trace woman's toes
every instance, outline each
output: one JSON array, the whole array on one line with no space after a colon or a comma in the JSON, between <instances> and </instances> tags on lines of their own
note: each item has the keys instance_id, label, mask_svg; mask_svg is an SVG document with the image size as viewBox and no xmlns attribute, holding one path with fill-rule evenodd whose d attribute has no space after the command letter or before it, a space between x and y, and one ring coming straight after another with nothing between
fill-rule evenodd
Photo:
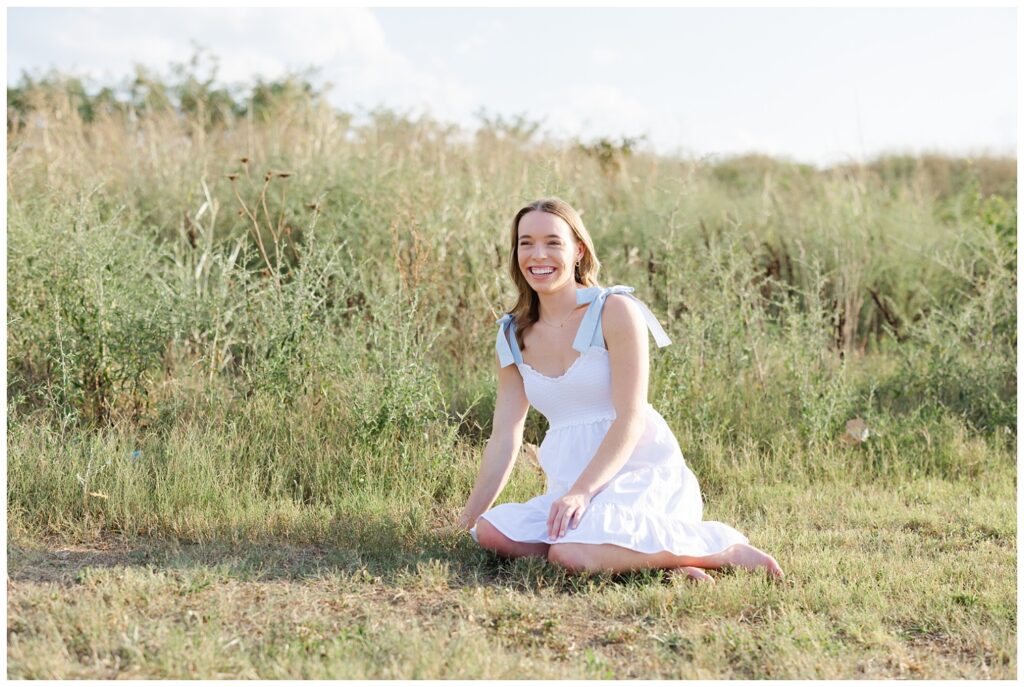
<instances>
[{"instance_id":1,"label":"woman's toes","mask_svg":"<svg viewBox=\"0 0 1024 687\"><path fill-rule=\"evenodd\" d=\"M763 566L770 577L779 580L783 578L784 574L778 562L770 555L762 553L763 558L758 563L754 569L759 568Z\"/></svg>"},{"instance_id":2,"label":"woman's toes","mask_svg":"<svg viewBox=\"0 0 1024 687\"><path fill-rule=\"evenodd\" d=\"M747 544L738 544L726 549L729 565L741 567L753 571L763 567L774 578L781 579L784 575L782 569L774 558L761 550Z\"/></svg>"},{"instance_id":3,"label":"woman's toes","mask_svg":"<svg viewBox=\"0 0 1024 687\"><path fill-rule=\"evenodd\" d=\"M715 582L714 578L701 569L696 567L685 566L678 569L686 574L689 579L714 584Z\"/></svg>"},{"instance_id":4,"label":"woman's toes","mask_svg":"<svg viewBox=\"0 0 1024 687\"><path fill-rule=\"evenodd\" d=\"M768 574L773 578L780 579L784 577L784 574L780 566L774 557L757 549L753 549L759 554L759 559L756 563L754 570L763 566Z\"/></svg>"}]
</instances>

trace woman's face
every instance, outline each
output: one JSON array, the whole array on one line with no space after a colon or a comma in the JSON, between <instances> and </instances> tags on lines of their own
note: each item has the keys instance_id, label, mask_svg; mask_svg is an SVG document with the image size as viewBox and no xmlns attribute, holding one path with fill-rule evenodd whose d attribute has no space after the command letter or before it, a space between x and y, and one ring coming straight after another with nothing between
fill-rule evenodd
<instances>
[{"instance_id":1,"label":"woman's face","mask_svg":"<svg viewBox=\"0 0 1024 687\"><path fill-rule=\"evenodd\" d=\"M583 256L583 248L577 241L569 226L562 218L550 213L539 211L531 211L521 217L518 227L518 262L521 270L530 285L535 291L550 292L569 284L575 284L575 262Z\"/></svg>"}]
</instances>

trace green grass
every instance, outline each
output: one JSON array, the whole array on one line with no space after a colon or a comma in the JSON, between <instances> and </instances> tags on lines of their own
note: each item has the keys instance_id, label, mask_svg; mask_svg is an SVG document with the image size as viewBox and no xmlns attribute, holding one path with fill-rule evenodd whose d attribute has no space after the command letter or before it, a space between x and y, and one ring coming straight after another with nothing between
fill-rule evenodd
<instances>
[{"instance_id":1,"label":"green grass","mask_svg":"<svg viewBox=\"0 0 1024 687\"><path fill-rule=\"evenodd\" d=\"M151 102L134 116L90 106L88 119L60 87L19 88L16 105L48 125L14 124L8 139L8 668L10 677L589 677L1002 677L1016 676L1016 178L1014 161L900 157L826 170L755 156L714 163L656 157L627 145L560 146L498 121L470 143L461 143L440 123L378 112L362 127L293 88L262 101L255 121L178 112ZM507 222L522 203L557 194L581 209L603 265L601 282L634 285L675 343L651 354L650 400L669 422L704 490L708 518L728 522L780 560L788 580L776 587L749 573L720 573L713 589L649 574L571 577L537 560L500 562L449 530L471 488L494 410L493 321L512 301L506 269ZM522 501L543 489L543 477L524 461L500 499ZM859 417L870 429L866 442L845 439L847 422ZM524 440L539 444L546 422L531 411Z\"/></svg>"},{"instance_id":2,"label":"green grass","mask_svg":"<svg viewBox=\"0 0 1024 687\"><path fill-rule=\"evenodd\" d=\"M725 497L710 504L708 516L732 522L778 556L788 575L781 585L746 571L717 572L714 588L657 573L571 576L536 559L500 561L458 538L428 529L414 531L420 543L386 549L366 545L348 525L310 543L296 544L293 537L193 544L147 538L103 539L85 546L13 542L9 548L9 676L13 678L510 678L893 678L1014 678L1016 667L1016 576L1015 515L1011 482L1005 479L974 483L921 479L890 485L790 487L745 484L743 500Z\"/></svg>"}]
</instances>

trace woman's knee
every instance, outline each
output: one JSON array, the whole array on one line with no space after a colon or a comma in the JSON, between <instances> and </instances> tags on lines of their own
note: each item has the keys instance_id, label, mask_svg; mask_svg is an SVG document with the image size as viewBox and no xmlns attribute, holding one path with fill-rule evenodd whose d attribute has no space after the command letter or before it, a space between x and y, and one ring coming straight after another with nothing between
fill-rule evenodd
<instances>
[{"instance_id":1,"label":"woman's knee","mask_svg":"<svg viewBox=\"0 0 1024 687\"><path fill-rule=\"evenodd\" d=\"M477 540L480 546L497 552L501 552L507 549L510 542L511 541L496 528L483 518L478 518L476 525Z\"/></svg>"},{"instance_id":2,"label":"woman's knee","mask_svg":"<svg viewBox=\"0 0 1024 687\"><path fill-rule=\"evenodd\" d=\"M526 543L513 540L504 535L494 526L483 518L478 518L477 523L477 540L479 545L500 555L506 557L533 556L547 556L548 544L538 543Z\"/></svg>"},{"instance_id":3,"label":"woman's knee","mask_svg":"<svg viewBox=\"0 0 1024 687\"><path fill-rule=\"evenodd\" d=\"M548 550L548 561L572 571L583 571L592 568L592 557L587 549L587 545L573 544L552 544Z\"/></svg>"}]
</instances>

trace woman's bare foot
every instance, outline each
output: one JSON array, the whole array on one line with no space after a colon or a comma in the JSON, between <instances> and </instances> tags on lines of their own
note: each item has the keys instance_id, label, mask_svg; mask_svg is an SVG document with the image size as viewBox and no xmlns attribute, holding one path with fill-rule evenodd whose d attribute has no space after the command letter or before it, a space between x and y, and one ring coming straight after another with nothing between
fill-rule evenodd
<instances>
[{"instance_id":1,"label":"woman's bare foot","mask_svg":"<svg viewBox=\"0 0 1024 687\"><path fill-rule=\"evenodd\" d=\"M689 579L705 583L715 584L715 579L700 568L688 566L683 566L685 567L676 568L677 571L685 573Z\"/></svg>"},{"instance_id":2,"label":"woman's bare foot","mask_svg":"<svg viewBox=\"0 0 1024 687\"><path fill-rule=\"evenodd\" d=\"M748 544L734 544L721 553L724 564L741 567L752 571L764 567L771 576L777 579L784 578L784 573L775 559L766 553Z\"/></svg>"}]
</instances>

